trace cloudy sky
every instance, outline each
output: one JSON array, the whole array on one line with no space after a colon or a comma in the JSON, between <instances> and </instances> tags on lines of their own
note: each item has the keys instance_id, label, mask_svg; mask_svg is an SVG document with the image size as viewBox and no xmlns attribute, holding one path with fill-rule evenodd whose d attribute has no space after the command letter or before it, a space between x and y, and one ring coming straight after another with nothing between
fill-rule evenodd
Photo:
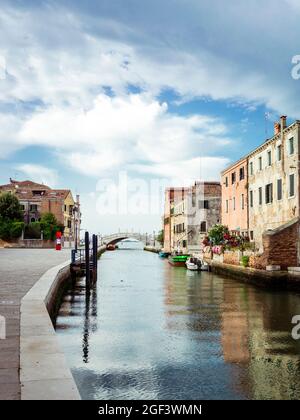
<instances>
[{"instance_id":1,"label":"cloudy sky","mask_svg":"<svg viewBox=\"0 0 300 420\"><path fill-rule=\"evenodd\" d=\"M80 193L83 205L83 227L97 233L128 229L151 231L160 227L159 202L164 184L177 185L196 179L218 180L220 169L261 143L272 134L274 121L282 114L288 115L289 122L300 118L300 81L292 78L292 57L300 54L300 4L298 0L151 0L64 0L58 1L0 0L0 183L6 183L10 177L18 179L32 179L59 188L71 188L74 194ZM265 121L266 111L270 118Z\"/></svg>"}]
</instances>

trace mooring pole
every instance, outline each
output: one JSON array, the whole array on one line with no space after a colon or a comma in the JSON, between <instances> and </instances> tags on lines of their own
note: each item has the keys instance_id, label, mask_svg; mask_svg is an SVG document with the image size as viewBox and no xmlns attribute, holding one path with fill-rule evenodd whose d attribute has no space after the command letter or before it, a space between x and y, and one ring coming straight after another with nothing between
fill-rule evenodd
<instances>
[{"instance_id":1,"label":"mooring pole","mask_svg":"<svg viewBox=\"0 0 300 420\"><path fill-rule=\"evenodd\" d=\"M96 283L98 279L98 237L99 236L95 235L95 251L96 249L95 256L95 266L96 276L96 281L95 279Z\"/></svg>"},{"instance_id":2,"label":"mooring pole","mask_svg":"<svg viewBox=\"0 0 300 420\"><path fill-rule=\"evenodd\" d=\"M89 289L90 287L90 247L89 232L85 232L85 262L86 280L86 289Z\"/></svg>"},{"instance_id":3,"label":"mooring pole","mask_svg":"<svg viewBox=\"0 0 300 420\"><path fill-rule=\"evenodd\" d=\"M93 283L96 283L97 279L97 236L94 234L92 238L93 248Z\"/></svg>"}]
</instances>

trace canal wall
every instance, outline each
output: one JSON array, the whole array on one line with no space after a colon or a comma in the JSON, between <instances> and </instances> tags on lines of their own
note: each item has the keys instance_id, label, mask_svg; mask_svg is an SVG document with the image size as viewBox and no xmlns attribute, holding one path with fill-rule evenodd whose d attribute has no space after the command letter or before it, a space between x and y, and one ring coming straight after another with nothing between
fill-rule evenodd
<instances>
[{"instance_id":1,"label":"canal wall","mask_svg":"<svg viewBox=\"0 0 300 420\"><path fill-rule=\"evenodd\" d=\"M58 298L63 292L70 279L70 262L68 261L47 271L24 297L21 302L20 350L20 366L21 400L81 400L80 395L70 370L67 365L64 353L60 347L58 341L51 319L50 315L54 313L57 307Z\"/></svg>"},{"instance_id":2,"label":"canal wall","mask_svg":"<svg viewBox=\"0 0 300 420\"><path fill-rule=\"evenodd\" d=\"M300 273L284 271L270 271L262 270L251 268L247 268L240 266L225 264L221 262L213 261L209 261L210 266L212 271L218 274L238 280L246 283L250 283L255 285L261 287L272 289L289 290L300 290Z\"/></svg>"},{"instance_id":3,"label":"canal wall","mask_svg":"<svg viewBox=\"0 0 300 420\"><path fill-rule=\"evenodd\" d=\"M160 249L154 247L146 246L145 248L144 246L144 250L149 252L156 253L158 254L160 251Z\"/></svg>"}]
</instances>

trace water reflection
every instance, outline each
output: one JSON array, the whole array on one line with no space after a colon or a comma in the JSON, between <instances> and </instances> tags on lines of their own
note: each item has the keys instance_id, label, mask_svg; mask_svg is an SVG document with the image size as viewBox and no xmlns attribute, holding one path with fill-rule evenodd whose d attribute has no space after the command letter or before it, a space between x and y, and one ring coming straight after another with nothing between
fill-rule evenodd
<instances>
[{"instance_id":1,"label":"water reflection","mask_svg":"<svg viewBox=\"0 0 300 420\"><path fill-rule=\"evenodd\" d=\"M300 399L300 342L291 338L291 319L296 314L300 314L300 296L296 294L266 291L209 273L194 273L178 268L173 268L153 254L140 251L122 251L103 254L99 269L100 277L97 287L86 298L83 284L79 283L66 296L57 321L57 329L82 396L87 399L137 399L141 398L166 399L250 399L254 398L273 399Z\"/></svg>"},{"instance_id":2,"label":"water reflection","mask_svg":"<svg viewBox=\"0 0 300 420\"><path fill-rule=\"evenodd\" d=\"M82 345L83 353L83 363L89 363L89 342L90 334L97 332L97 288L95 285L92 290L88 293L86 293L85 298L85 315L83 331L83 341ZM92 308L91 305L91 300L92 302Z\"/></svg>"}]
</instances>

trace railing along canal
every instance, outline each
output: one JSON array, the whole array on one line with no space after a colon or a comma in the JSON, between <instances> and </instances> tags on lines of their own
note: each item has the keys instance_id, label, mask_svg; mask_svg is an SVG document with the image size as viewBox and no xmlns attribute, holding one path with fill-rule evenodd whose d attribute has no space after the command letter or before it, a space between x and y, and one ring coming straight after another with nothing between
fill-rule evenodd
<instances>
[{"instance_id":1,"label":"railing along canal","mask_svg":"<svg viewBox=\"0 0 300 420\"><path fill-rule=\"evenodd\" d=\"M71 268L74 273L79 273L85 276L86 282L86 289L88 290L97 282L98 274L98 236L93 234L91 242L89 232L85 232L85 244L84 248L76 248L71 251Z\"/></svg>"}]
</instances>

